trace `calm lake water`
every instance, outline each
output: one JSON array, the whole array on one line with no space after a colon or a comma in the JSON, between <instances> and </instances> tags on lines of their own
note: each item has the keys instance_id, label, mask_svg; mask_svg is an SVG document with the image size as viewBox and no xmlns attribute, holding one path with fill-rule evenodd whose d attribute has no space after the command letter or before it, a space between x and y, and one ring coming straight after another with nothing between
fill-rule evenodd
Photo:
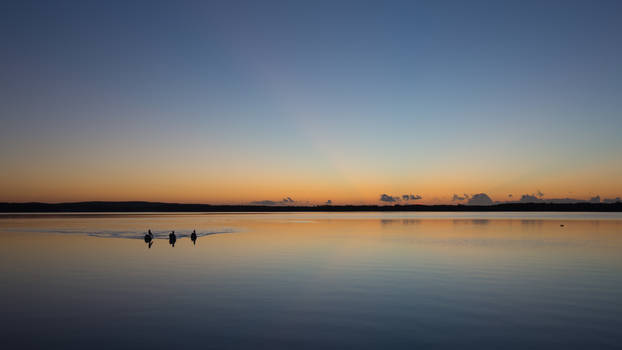
<instances>
[{"instance_id":1,"label":"calm lake water","mask_svg":"<svg viewBox=\"0 0 622 350\"><path fill-rule=\"evenodd\" d=\"M395 348L595 349L622 348L622 214L616 213L426 213L158 214L0 214L0 349L46 348L149 349L172 348L291 348L336 349ZM143 238L147 228L157 234L150 247ZM168 241L169 230L178 233L174 248ZM199 236L194 245L188 235L195 228Z\"/></svg>"}]
</instances>

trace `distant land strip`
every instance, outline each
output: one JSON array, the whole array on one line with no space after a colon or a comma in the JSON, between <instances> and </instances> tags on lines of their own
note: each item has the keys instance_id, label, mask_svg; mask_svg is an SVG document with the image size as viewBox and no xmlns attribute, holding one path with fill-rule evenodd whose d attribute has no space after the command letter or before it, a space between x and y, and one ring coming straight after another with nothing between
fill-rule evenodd
<instances>
[{"instance_id":1,"label":"distant land strip","mask_svg":"<svg viewBox=\"0 0 622 350\"><path fill-rule=\"evenodd\" d=\"M0 203L0 212L5 213L85 212L343 212L416 211L475 212L503 211L526 212L622 212L622 203L590 203L586 202L570 203L505 203L481 206L475 205L383 205L331 205L297 206L227 205L191 204L132 201L117 202L105 201L92 201L90 202L52 203L29 202L25 203Z\"/></svg>"}]
</instances>

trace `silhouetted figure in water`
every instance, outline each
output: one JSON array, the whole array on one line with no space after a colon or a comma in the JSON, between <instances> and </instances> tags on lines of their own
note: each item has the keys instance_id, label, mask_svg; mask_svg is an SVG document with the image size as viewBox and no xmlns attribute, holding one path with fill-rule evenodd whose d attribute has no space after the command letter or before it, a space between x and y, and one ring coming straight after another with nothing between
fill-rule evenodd
<instances>
[{"instance_id":1,"label":"silhouetted figure in water","mask_svg":"<svg viewBox=\"0 0 622 350\"><path fill-rule=\"evenodd\" d=\"M151 231L152 230L148 230L148 232L146 235L145 233L144 240L147 244L148 242L149 248L150 248L152 244L152 239L153 241L154 236Z\"/></svg>"},{"instance_id":2,"label":"silhouetted figure in water","mask_svg":"<svg viewBox=\"0 0 622 350\"><path fill-rule=\"evenodd\" d=\"M169 235L169 243L174 247L176 240L176 236L173 230Z\"/></svg>"},{"instance_id":3,"label":"silhouetted figure in water","mask_svg":"<svg viewBox=\"0 0 622 350\"><path fill-rule=\"evenodd\" d=\"M146 242L147 242L151 241L154 237L154 236L150 229L149 228L147 235L146 233L144 237L145 241Z\"/></svg>"},{"instance_id":4,"label":"silhouetted figure in water","mask_svg":"<svg viewBox=\"0 0 622 350\"><path fill-rule=\"evenodd\" d=\"M193 243L194 246L196 243L197 237L196 230L192 230L194 231L192 232L190 237Z\"/></svg>"}]
</instances>

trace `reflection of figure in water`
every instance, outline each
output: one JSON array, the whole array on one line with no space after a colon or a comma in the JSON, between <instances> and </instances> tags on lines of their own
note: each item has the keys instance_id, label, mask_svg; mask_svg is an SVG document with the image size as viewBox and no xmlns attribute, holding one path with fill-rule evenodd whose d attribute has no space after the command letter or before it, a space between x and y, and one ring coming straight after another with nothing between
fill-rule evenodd
<instances>
[{"instance_id":1,"label":"reflection of figure in water","mask_svg":"<svg viewBox=\"0 0 622 350\"><path fill-rule=\"evenodd\" d=\"M169 235L169 243L174 247L176 240L176 236L173 230Z\"/></svg>"},{"instance_id":2,"label":"reflection of figure in water","mask_svg":"<svg viewBox=\"0 0 622 350\"><path fill-rule=\"evenodd\" d=\"M196 244L197 237L196 230L192 230L194 231L192 232L190 237L194 245Z\"/></svg>"},{"instance_id":3,"label":"reflection of figure in water","mask_svg":"<svg viewBox=\"0 0 622 350\"><path fill-rule=\"evenodd\" d=\"M154 236L150 229L149 229L147 234L145 234L144 239L145 242L148 243L148 248L152 248L151 247L153 243L153 240Z\"/></svg>"}]
</instances>

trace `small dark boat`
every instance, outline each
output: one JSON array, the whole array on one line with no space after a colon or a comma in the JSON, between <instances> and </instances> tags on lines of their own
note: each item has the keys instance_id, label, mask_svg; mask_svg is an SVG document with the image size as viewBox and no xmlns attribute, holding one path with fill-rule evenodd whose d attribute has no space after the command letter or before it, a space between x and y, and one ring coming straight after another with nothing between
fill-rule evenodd
<instances>
[{"instance_id":1,"label":"small dark boat","mask_svg":"<svg viewBox=\"0 0 622 350\"><path fill-rule=\"evenodd\" d=\"M169 235L169 243L174 247L176 240L176 238L175 231L172 231Z\"/></svg>"}]
</instances>

